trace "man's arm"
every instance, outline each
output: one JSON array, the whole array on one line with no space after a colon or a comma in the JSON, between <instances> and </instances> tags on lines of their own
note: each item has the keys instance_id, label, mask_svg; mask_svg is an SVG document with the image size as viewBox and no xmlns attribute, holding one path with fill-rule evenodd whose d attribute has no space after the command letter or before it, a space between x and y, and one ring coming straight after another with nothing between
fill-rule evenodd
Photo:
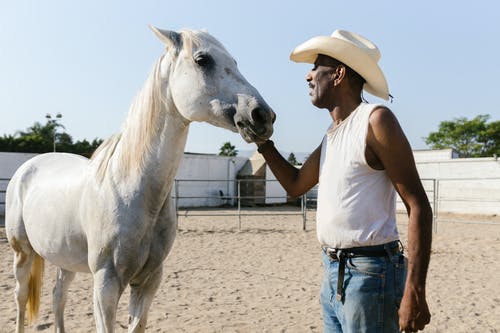
<instances>
[{"instance_id":1,"label":"man's arm","mask_svg":"<svg viewBox=\"0 0 500 333\"><path fill-rule=\"evenodd\" d=\"M300 169L297 168L290 164L276 149L273 142L269 140L264 143L259 145L259 151L264 157L266 161L273 173L289 195L293 197L297 197L305 193L315 185L318 183L319 173L319 168L321 149L321 145L310 155Z\"/></svg>"},{"instance_id":2,"label":"man's arm","mask_svg":"<svg viewBox=\"0 0 500 333\"><path fill-rule=\"evenodd\" d=\"M367 145L375 154L383 165L395 188L404 202L409 215L408 236L408 272L405 289L399 312L399 324L402 332L412 332L423 329L430 321L430 315L426 299L425 288L427 271L430 257L432 233L432 212L428 199L417 172L411 148L394 114L388 108L380 107L373 111L370 117L369 128L367 138Z\"/></svg>"}]
</instances>

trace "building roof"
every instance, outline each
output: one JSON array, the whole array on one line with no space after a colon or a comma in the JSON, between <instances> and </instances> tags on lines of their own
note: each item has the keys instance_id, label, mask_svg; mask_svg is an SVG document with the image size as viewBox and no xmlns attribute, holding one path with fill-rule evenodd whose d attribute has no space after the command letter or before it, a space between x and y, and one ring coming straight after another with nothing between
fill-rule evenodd
<instances>
[{"instance_id":1,"label":"building roof","mask_svg":"<svg viewBox=\"0 0 500 333\"><path fill-rule=\"evenodd\" d=\"M266 165L265 161L262 155L256 151L247 161L238 173L238 176L242 177L243 176L260 176L265 177L265 173Z\"/></svg>"}]
</instances>

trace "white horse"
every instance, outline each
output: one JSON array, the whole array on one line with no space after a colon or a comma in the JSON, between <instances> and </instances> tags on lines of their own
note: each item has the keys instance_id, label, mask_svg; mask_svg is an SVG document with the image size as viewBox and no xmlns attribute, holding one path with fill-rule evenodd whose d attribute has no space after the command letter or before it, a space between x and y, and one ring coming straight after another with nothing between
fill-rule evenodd
<instances>
[{"instance_id":1,"label":"white horse","mask_svg":"<svg viewBox=\"0 0 500 333\"><path fill-rule=\"evenodd\" d=\"M183 154L190 122L202 121L240 133L247 142L259 142L271 137L275 115L259 94L238 71L235 60L215 38L203 31L165 31L152 27L153 31L166 46L166 51L156 63L149 77L133 103L121 133L106 140L89 160L72 154L54 153L40 155L23 164L14 175L8 187L6 197L6 231L9 242L14 251L15 292L17 307L16 332L24 332L25 309L28 308L28 322L37 314L44 259L58 267L56 284L53 291L56 332L64 332L63 312L68 288L76 272L90 272L93 276L94 316L98 332L113 332L118 301L127 284L131 289L129 308L129 332L144 332L147 320L147 313L162 276L162 263L173 245L177 224L170 194L175 174Z\"/></svg>"}]
</instances>

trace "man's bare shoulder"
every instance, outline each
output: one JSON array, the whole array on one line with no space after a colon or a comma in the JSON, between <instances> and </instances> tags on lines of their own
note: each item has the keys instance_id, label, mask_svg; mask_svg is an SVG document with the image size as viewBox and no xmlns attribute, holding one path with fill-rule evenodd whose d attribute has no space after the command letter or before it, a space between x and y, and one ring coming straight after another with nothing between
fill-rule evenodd
<instances>
[{"instance_id":1,"label":"man's bare shoulder","mask_svg":"<svg viewBox=\"0 0 500 333\"><path fill-rule=\"evenodd\" d=\"M371 113L369 119L370 126L374 131L381 130L383 131L388 130L400 130L400 126L396 116L388 107L380 105L374 108Z\"/></svg>"},{"instance_id":2,"label":"man's bare shoulder","mask_svg":"<svg viewBox=\"0 0 500 333\"><path fill-rule=\"evenodd\" d=\"M396 116L394 114L388 107L383 105L379 105L374 108L371 112L370 117L370 122L372 125L387 121L396 120Z\"/></svg>"}]
</instances>

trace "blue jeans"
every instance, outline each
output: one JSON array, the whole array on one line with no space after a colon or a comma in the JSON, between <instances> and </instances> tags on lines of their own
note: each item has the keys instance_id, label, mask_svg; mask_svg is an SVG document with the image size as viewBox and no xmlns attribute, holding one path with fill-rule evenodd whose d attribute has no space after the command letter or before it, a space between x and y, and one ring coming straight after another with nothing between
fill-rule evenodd
<instances>
[{"instance_id":1,"label":"blue jeans","mask_svg":"<svg viewBox=\"0 0 500 333\"><path fill-rule=\"evenodd\" d=\"M323 313L324 333L389 333L399 332L398 311L404 290L406 275L406 267L404 255L399 252L394 255L383 257L359 257L347 259L344 281L344 293L341 301L337 300L336 295L339 261L332 261L323 251L324 274L321 291L321 301Z\"/></svg>"}]
</instances>

